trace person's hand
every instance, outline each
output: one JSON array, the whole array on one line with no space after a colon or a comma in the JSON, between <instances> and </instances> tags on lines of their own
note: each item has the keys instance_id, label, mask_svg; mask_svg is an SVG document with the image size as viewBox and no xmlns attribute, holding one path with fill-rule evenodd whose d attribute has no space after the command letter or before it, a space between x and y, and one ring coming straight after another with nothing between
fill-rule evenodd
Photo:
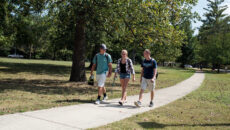
<instances>
[{"instance_id":1,"label":"person's hand","mask_svg":"<svg viewBox=\"0 0 230 130\"><path fill-rule=\"evenodd\" d=\"M155 82L155 78L152 78L151 81L153 84Z\"/></svg>"},{"instance_id":2,"label":"person's hand","mask_svg":"<svg viewBox=\"0 0 230 130\"><path fill-rule=\"evenodd\" d=\"M133 81L134 83L136 79L134 78L136 77L133 77Z\"/></svg>"},{"instance_id":3,"label":"person's hand","mask_svg":"<svg viewBox=\"0 0 230 130\"><path fill-rule=\"evenodd\" d=\"M108 73L107 77L110 78L111 77L111 73Z\"/></svg>"}]
</instances>

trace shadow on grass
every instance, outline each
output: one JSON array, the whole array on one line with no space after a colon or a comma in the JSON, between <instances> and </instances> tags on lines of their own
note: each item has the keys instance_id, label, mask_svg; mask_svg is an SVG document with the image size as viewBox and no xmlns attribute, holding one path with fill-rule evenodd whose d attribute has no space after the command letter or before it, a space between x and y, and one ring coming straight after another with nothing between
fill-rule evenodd
<instances>
[{"instance_id":1,"label":"shadow on grass","mask_svg":"<svg viewBox=\"0 0 230 130\"><path fill-rule=\"evenodd\" d=\"M210 126L210 127L221 126L230 126L230 123L224 123L208 124L163 124L155 122L139 122L138 124L142 127L146 129L154 128L158 128L173 127L181 127L179 126L183 127L187 126L190 127L201 126L205 127Z\"/></svg>"},{"instance_id":2,"label":"shadow on grass","mask_svg":"<svg viewBox=\"0 0 230 130\"><path fill-rule=\"evenodd\" d=\"M83 94L81 95L88 94L96 94L97 92L97 87L87 85L87 84L83 82L81 83L70 82L66 81L41 79L32 80L18 79L0 79L0 93L2 93L7 90L16 90L23 91L40 94L45 94L49 95L56 94L62 95L77 94Z\"/></svg>"},{"instance_id":3,"label":"shadow on grass","mask_svg":"<svg viewBox=\"0 0 230 130\"><path fill-rule=\"evenodd\" d=\"M60 76L66 75L70 75L71 70L71 66L59 65L46 64L32 63L27 63L29 64L23 63L10 63L0 62L0 66L4 67L5 68L0 68L0 72L8 73L11 74L15 74L23 72L27 72L35 74L44 74ZM88 73L89 73L89 71L85 71Z\"/></svg>"}]
</instances>

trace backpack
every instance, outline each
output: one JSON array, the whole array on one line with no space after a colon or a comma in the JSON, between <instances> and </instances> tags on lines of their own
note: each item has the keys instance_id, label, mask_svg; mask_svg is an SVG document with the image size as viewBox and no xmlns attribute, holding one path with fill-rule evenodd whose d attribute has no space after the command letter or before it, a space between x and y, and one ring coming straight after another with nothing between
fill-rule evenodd
<instances>
[{"instance_id":1,"label":"backpack","mask_svg":"<svg viewBox=\"0 0 230 130\"><path fill-rule=\"evenodd\" d=\"M153 66L153 61L156 59L151 58L151 62ZM157 70L156 79L158 78L158 72Z\"/></svg>"},{"instance_id":2,"label":"backpack","mask_svg":"<svg viewBox=\"0 0 230 130\"><path fill-rule=\"evenodd\" d=\"M105 55L107 61L107 64L109 64L109 56L106 52ZM95 69L97 70L97 60L98 62L97 58L99 53L96 55L96 65Z\"/></svg>"}]
</instances>

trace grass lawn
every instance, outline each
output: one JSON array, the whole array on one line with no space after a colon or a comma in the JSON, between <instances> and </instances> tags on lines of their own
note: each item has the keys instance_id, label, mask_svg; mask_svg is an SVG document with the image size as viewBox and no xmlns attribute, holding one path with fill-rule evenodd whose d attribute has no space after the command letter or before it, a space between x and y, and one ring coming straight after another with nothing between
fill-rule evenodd
<instances>
[{"instance_id":1,"label":"grass lawn","mask_svg":"<svg viewBox=\"0 0 230 130\"><path fill-rule=\"evenodd\" d=\"M86 83L82 83L68 82L70 74L71 68L71 62L60 61L42 60L11 59L9 58L0 58L0 115L18 112L22 112L42 109L61 106L92 102L97 96L97 87L87 85ZM157 89L166 87L171 86L190 77L194 72L193 70L185 70L177 68L165 68L159 67L159 77L157 81ZM121 94L121 90L117 79L116 84L114 87L111 86L112 78L107 79L106 85L109 98L118 98ZM135 82L130 82L128 89L128 95L138 94L140 88L139 84L140 72L140 65L135 66L137 81ZM87 71L87 77L89 77L89 71ZM113 67L114 69L116 65L114 63ZM113 94L111 94L111 90L113 90ZM88 63L85 64L88 66Z\"/></svg>"},{"instance_id":2,"label":"grass lawn","mask_svg":"<svg viewBox=\"0 0 230 130\"><path fill-rule=\"evenodd\" d=\"M98 128L97 129L141 129L176 129L174 130L183 129L198 129L196 130L217 129L221 130L226 129L230 129L230 74L221 74L207 73L205 80L200 88L187 96L174 102L167 105L145 113L136 115L126 119Z\"/></svg>"}]
</instances>

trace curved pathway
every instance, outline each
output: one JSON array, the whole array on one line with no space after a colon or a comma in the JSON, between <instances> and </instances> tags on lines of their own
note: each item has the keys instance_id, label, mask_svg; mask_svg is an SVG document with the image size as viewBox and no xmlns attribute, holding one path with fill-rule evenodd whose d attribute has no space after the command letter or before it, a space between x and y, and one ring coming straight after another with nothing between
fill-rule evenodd
<instances>
[{"instance_id":1,"label":"curved pathway","mask_svg":"<svg viewBox=\"0 0 230 130\"><path fill-rule=\"evenodd\" d=\"M144 94L143 99L143 107L139 108L136 108L133 103L135 101L138 99L138 95L132 96L127 97L128 102L123 106L119 106L117 102L120 99L114 99L100 105L88 104L90 103L84 104L54 108L43 110L33 111L29 112L12 114L0 116L0 129L3 130L32 130L30 129L37 130L51 130L55 129L62 130L71 130L92 128L108 124L113 122L118 121L136 114L145 112L167 104L176 100L186 95L199 87L202 83L205 77L205 74L200 72L196 72L193 76L171 87L165 88L156 91L154 102L155 105L153 109L148 107L150 97L149 93Z\"/></svg>"}]
</instances>

